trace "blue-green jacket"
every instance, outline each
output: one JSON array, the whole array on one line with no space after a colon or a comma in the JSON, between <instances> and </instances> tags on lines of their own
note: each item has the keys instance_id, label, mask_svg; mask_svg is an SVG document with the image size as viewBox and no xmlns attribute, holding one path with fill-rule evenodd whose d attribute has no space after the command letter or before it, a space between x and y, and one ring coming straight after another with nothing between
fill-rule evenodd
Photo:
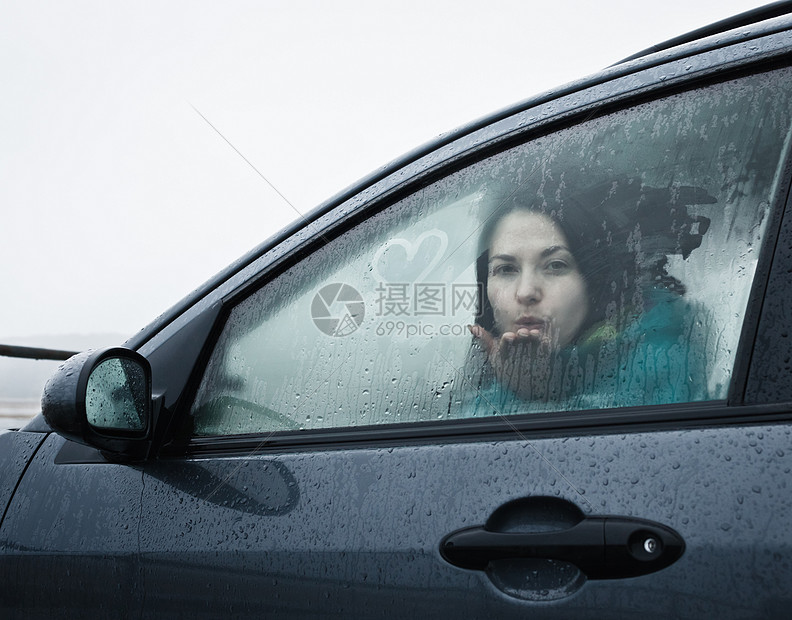
<instances>
[{"instance_id":1,"label":"blue-green jacket","mask_svg":"<svg viewBox=\"0 0 792 620\"><path fill-rule=\"evenodd\" d=\"M466 381L472 399L467 399L468 406L474 407L473 415L500 414L504 415L531 412L580 410L709 400L712 396L708 387L707 335L709 331L709 315L703 308L664 288L649 290L644 296L641 305L590 328L577 342L558 353L545 373L535 398L520 399L491 376L487 377L487 364L481 366L484 379L467 374Z\"/></svg>"}]
</instances>

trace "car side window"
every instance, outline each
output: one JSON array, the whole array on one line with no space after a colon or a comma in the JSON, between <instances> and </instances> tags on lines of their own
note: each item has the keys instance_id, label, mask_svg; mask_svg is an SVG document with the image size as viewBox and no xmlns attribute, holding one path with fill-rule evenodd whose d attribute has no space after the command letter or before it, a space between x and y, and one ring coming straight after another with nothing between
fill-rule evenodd
<instances>
[{"instance_id":1,"label":"car side window","mask_svg":"<svg viewBox=\"0 0 792 620\"><path fill-rule=\"evenodd\" d=\"M782 69L670 95L545 135L481 160L407 196L340 235L233 307L209 360L191 409L194 435L206 436L345 427L725 399L756 263L789 140L791 111L788 70Z\"/></svg>"}]
</instances>

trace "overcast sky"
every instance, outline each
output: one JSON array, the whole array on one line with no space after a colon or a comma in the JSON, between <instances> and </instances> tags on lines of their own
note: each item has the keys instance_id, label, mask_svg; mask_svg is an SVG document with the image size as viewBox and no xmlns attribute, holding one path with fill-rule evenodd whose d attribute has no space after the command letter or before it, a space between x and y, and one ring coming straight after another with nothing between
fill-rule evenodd
<instances>
[{"instance_id":1,"label":"overcast sky","mask_svg":"<svg viewBox=\"0 0 792 620\"><path fill-rule=\"evenodd\" d=\"M129 336L227 264L299 216L209 125L204 117L302 213L401 154L461 124L601 68L653 44L761 4L747 0L583 1L420 1L378 2L336 1L141 1L0 0L0 203L2 209L0 341L41 343L40 336L112 332Z\"/></svg>"}]
</instances>

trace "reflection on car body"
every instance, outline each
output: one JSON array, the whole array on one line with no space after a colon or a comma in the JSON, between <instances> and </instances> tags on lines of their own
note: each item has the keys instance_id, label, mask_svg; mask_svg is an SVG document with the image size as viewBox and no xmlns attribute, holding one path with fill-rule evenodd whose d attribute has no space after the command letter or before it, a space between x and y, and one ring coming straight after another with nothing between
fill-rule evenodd
<instances>
[{"instance_id":1,"label":"reflection on car body","mask_svg":"<svg viewBox=\"0 0 792 620\"><path fill-rule=\"evenodd\" d=\"M21 617L123 609L132 616L317 615L392 616L451 614L461 617L784 616L787 603L790 492L786 487L792 456L789 312L792 228L786 202L792 180L792 16L773 6L730 24L753 22L749 31L717 27L705 38L638 57L550 96L530 100L458 132L370 177L239 261L121 347L80 354L67 361L44 390L43 414L21 431L2 434L0 555L7 581L1 607ZM46 601L32 575L48 575Z\"/></svg>"}]
</instances>

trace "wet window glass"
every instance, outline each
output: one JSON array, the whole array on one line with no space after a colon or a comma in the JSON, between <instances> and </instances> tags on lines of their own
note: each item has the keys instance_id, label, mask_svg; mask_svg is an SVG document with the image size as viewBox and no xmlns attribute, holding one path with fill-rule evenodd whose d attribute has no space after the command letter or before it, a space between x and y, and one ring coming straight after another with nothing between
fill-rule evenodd
<instances>
[{"instance_id":1,"label":"wet window glass","mask_svg":"<svg viewBox=\"0 0 792 620\"><path fill-rule=\"evenodd\" d=\"M416 192L329 243L234 307L208 364L192 408L194 433L199 436L356 426L718 400L726 397L757 259L788 146L791 108L786 78L772 72L672 95L543 136L474 164Z\"/></svg>"}]
</instances>

